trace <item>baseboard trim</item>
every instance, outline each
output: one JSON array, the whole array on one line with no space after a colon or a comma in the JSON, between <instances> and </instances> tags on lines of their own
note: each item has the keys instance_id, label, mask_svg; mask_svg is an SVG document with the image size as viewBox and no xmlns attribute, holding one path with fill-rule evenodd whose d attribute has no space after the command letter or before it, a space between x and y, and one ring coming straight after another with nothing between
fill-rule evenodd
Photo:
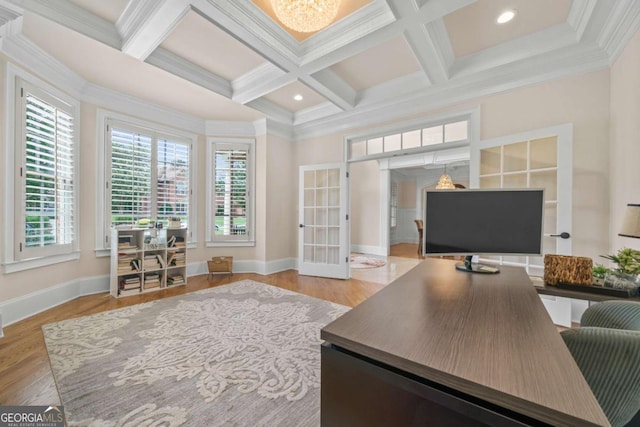
<instances>
[{"instance_id":1,"label":"baseboard trim","mask_svg":"<svg viewBox=\"0 0 640 427\"><path fill-rule=\"evenodd\" d=\"M388 256L388 252L387 248L379 246L359 245L351 245L351 252L361 253L366 254L384 256Z\"/></svg>"},{"instance_id":2,"label":"baseboard trim","mask_svg":"<svg viewBox=\"0 0 640 427\"><path fill-rule=\"evenodd\" d=\"M0 326L7 326L64 303L82 296L105 292L109 291L109 275L102 275L77 279L19 297L0 303L0 310L5 323L0 324Z\"/></svg>"},{"instance_id":3,"label":"baseboard trim","mask_svg":"<svg viewBox=\"0 0 640 427\"><path fill-rule=\"evenodd\" d=\"M79 278L0 303L0 338L4 337L3 327L7 326L82 296L100 293L108 293L110 285L109 274L91 277ZM297 268L297 258L285 258L280 260L266 261L236 261L233 265L233 271L239 273L254 273L264 275ZM198 263L191 263L187 265L187 277L208 274L207 262L203 261Z\"/></svg>"},{"instance_id":4,"label":"baseboard trim","mask_svg":"<svg viewBox=\"0 0 640 427\"><path fill-rule=\"evenodd\" d=\"M263 275L267 275L279 272L293 269L297 269L297 258L284 258L282 259L269 261L247 260L234 260L233 265L233 273L253 273ZM186 275L191 276L203 274L208 274L207 262L205 261L195 264L189 264Z\"/></svg>"}]
</instances>

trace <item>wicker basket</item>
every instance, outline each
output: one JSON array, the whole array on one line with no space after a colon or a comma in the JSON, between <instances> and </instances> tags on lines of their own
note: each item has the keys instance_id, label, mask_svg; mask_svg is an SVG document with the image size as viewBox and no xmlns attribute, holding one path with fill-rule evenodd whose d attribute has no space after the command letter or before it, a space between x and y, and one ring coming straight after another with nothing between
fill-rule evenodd
<instances>
[{"instance_id":1,"label":"wicker basket","mask_svg":"<svg viewBox=\"0 0 640 427\"><path fill-rule=\"evenodd\" d=\"M220 257L212 257L212 259L208 261L208 269L209 275L214 274L231 274L233 265L233 256L222 256Z\"/></svg>"},{"instance_id":2,"label":"wicker basket","mask_svg":"<svg viewBox=\"0 0 640 427\"><path fill-rule=\"evenodd\" d=\"M547 254L544 258L544 281L547 285L568 284L589 286L593 284L593 262L591 258L570 256L556 255Z\"/></svg>"}]
</instances>

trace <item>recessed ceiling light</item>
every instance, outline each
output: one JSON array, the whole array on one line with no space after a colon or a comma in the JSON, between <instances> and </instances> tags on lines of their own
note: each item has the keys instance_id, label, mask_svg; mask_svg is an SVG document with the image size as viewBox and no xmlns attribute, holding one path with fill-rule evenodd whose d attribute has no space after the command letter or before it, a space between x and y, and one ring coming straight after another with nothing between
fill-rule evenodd
<instances>
[{"instance_id":1,"label":"recessed ceiling light","mask_svg":"<svg viewBox=\"0 0 640 427\"><path fill-rule=\"evenodd\" d=\"M510 21L515 17L516 13L514 10L507 10L502 13L498 16L497 21L498 24L502 24L506 23Z\"/></svg>"},{"instance_id":2,"label":"recessed ceiling light","mask_svg":"<svg viewBox=\"0 0 640 427\"><path fill-rule=\"evenodd\" d=\"M292 98L296 101L301 101L303 100L303 96L301 94L297 94Z\"/></svg>"}]
</instances>

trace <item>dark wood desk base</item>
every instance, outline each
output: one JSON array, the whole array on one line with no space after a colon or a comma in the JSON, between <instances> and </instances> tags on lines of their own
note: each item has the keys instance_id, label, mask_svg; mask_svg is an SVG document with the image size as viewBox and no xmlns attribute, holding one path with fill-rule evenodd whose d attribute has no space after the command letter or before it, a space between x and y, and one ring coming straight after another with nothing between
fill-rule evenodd
<instances>
[{"instance_id":1,"label":"dark wood desk base","mask_svg":"<svg viewBox=\"0 0 640 427\"><path fill-rule=\"evenodd\" d=\"M322 376L321 399L321 426L373 427L378 426L454 426L477 427L498 426L502 427L521 426L543 426L547 425L483 401L388 366L360 356L336 346L325 343L321 349Z\"/></svg>"}]
</instances>

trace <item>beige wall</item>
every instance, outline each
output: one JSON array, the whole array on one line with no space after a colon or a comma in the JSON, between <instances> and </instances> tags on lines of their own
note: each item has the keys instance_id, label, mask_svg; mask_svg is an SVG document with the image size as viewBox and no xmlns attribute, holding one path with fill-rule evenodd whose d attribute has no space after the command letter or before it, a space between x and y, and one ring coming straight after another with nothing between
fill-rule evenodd
<instances>
[{"instance_id":1,"label":"beige wall","mask_svg":"<svg viewBox=\"0 0 640 427\"><path fill-rule=\"evenodd\" d=\"M506 93L485 97L435 111L426 112L394 121L399 122L419 117L426 118L475 106L480 106L481 139L488 139L573 122L574 130L573 153L573 254L596 258L608 249L609 243L609 186L608 182L610 70L596 72L514 90ZM305 152L304 161L308 164L319 163L331 156L332 162L343 159L343 133L300 142ZM359 170L352 165L351 212L371 212L379 210L377 198L366 197L373 193L374 172L367 167L364 179L358 178ZM370 231L381 229L379 215L364 216L360 228L369 232L364 235L352 229L352 245L380 245L379 234ZM357 134L365 129L351 131L347 134ZM327 153L331 149L336 150L333 156ZM380 127L394 122L379 123ZM358 182L365 186L360 190ZM318 154L318 162L313 158ZM372 125L365 130L371 131Z\"/></svg>"},{"instance_id":2,"label":"beige wall","mask_svg":"<svg viewBox=\"0 0 640 427\"><path fill-rule=\"evenodd\" d=\"M266 196L266 203L265 228L266 232L265 239L266 245L265 260L270 261L294 257L297 252L297 245L298 215L297 204L292 200L297 199L295 195L297 190L291 175L296 173L293 168L293 156L292 147L293 143L274 136L268 135L267 140L266 167L267 166L264 192Z\"/></svg>"},{"instance_id":3,"label":"beige wall","mask_svg":"<svg viewBox=\"0 0 640 427\"><path fill-rule=\"evenodd\" d=\"M625 206L629 203L640 204L640 32L638 32L627 46L611 69L611 116L610 177L611 245L607 253L612 253L624 247L640 249L640 239L621 237L617 235L620 227Z\"/></svg>"}]
</instances>

